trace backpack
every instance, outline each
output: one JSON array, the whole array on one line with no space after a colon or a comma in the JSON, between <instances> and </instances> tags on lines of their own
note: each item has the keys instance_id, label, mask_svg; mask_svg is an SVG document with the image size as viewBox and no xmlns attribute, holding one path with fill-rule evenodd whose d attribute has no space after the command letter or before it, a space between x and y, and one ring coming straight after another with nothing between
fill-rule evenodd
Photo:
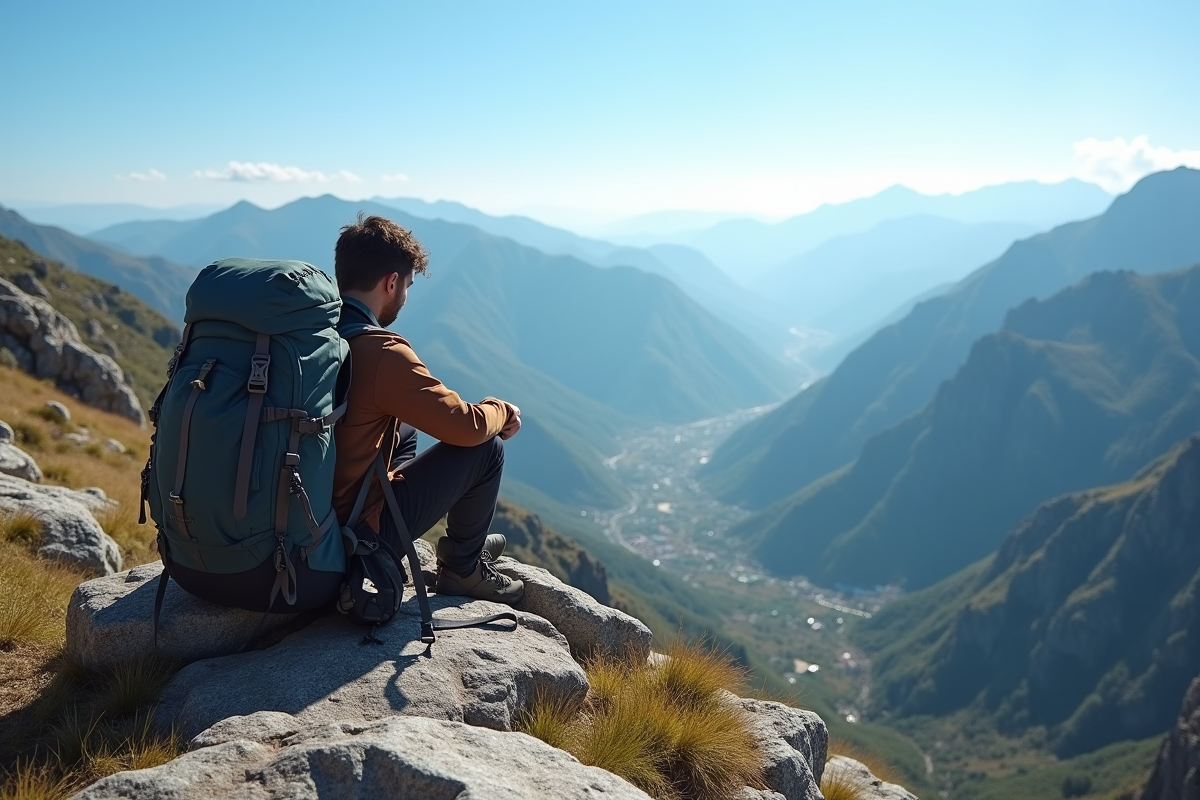
<instances>
[{"instance_id":1,"label":"backpack","mask_svg":"<svg viewBox=\"0 0 1200 800\"><path fill-rule=\"evenodd\" d=\"M145 522L147 505L158 530L158 545L163 564L154 610L155 638L166 585L171 577L191 594L225 606L247 575L273 577L265 607L270 610L281 595L287 605L296 605L297 557L307 563L306 575L336 588L344 582L348 560L361 570L360 559L378 560L379 548L361 544L350 528L341 527L332 506L335 447L332 428L345 412L351 374L349 347L337 330L343 304L332 277L304 262L225 259L202 269L187 293L184 331L168 367L168 381L148 413L155 429L142 482L141 522ZM393 588L395 571L371 564L393 599L377 607L396 612L403 592L403 579ZM422 580L415 581L421 608L422 640L432 644L434 624ZM415 577L421 574L411 540L401 535ZM385 493L395 507L381 452L374 469L383 469ZM358 603L363 583L349 598L365 612L370 597Z\"/></svg>"}]
</instances>

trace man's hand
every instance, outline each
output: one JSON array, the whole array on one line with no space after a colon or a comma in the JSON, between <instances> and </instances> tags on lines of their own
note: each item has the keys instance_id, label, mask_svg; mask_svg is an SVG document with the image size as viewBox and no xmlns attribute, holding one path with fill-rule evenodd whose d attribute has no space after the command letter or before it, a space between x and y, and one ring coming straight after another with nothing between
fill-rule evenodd
<instances>
[{"instance_id":1,"label":"man's hand","mask_svg":"<svg viewBox=\"0 0 1200 800\"><path fill-rule=\"evenodd\" d=\"M510 403L505 402L508 412L508 419L504 426L500 431L499 435L502 440L508 440L520 430L521 426L521 413L518 407Z\"/></svg>"}]
</instances>

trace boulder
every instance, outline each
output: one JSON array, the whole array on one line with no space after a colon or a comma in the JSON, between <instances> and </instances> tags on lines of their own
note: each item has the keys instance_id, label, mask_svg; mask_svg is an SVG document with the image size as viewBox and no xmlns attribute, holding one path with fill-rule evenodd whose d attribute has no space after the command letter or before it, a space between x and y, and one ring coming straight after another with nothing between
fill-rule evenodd
<instances>
[{"instance_id":1,"label":"boulder","mask_svg":"<svg viewBox=\"0 0 1200 800\"><path fill-rule=\"evenodd\" d=\"M71 415L67 406L58 401L50 400L45 403L45 408L51 418L58 423L68 423L71 419Z\"/></svg>"},{"instance_id":2,"label":"boulder","mask_svg":"<svg viewBox=\"0 0 1200 800\"><path fill-rule=\"evenodd\" d=\"M52 379L59 388L89 404L144 424L144 412L123 371L110 356L97 353L83 342L75 325L43 299L29 294L11 282L0 278L0 345L11 350L21 368L39 377Z\"/></svg>"},{"instance_id":3,"label":"boulder","mask_svg":"<svg viewBox=\"0 0 1200 800\"><path fill-rule=\"evenodd\" d=\"M883 781L877 777L861 762L845 756L835 756L830 758L825 767L825 781L836 781L841 785L853 788L855 798L862 800L917 800L916 796L901 786Z\"/></svg>"},{"instance_id":4,"label":"boulder","mask_svg":"<svg viewBox=\"0 0 1200 800\"><path fill-rule=\"evenodd\" d=\"M61 487L37 484L5 474L0 474L0 509L11 511L26 511L38 519L41 525L41 537L38 555L63 561L93 572L111 574L120 571L122 559L120 549L116 542L103 531L92 512L111 508L117 505L98 489L73 490Z\"/></svg>"},{"instance_id":5,"label":"boulder","mask_svg":"<svg viewBox=\"0 0 1200 800\"><path fill-rule=\"evenodd\" d=\"M603 655L619 657L630 656L640 661L649 655L652 633L640 620L598 602L585 592L564 583L544 569L518 562L504 556L495 563L501 573L524 582L525 593L517 608L546 619L565 636L577 658L583 658L598 652Z\"/></svg>"},{"instance_id":6,"label":"boulder","mask_svg":"<svg viewBox=\"0 0 1200 800\"><path fill-rule=\"evenodd\" d=\"M103 445L109 451L118 454L123 454L127 452L126 446L118 440L110 437L105 439Z\"/></svg>"},{"instance_id":7,"label":"boulder","mask_svg":"<svg viewBox=\"0 0 1200 800\"><path fill-rule=\"evenodd\" d=\"M0 420L0 442L7 442L11 443L15 441L15 433L12 427L6 422Z\"/></svg>"},{"instance_id":8,"label":"boulder","mask_svg":"<svg viewBox=\"0 0 1200 800\"><path fill-rule=\"evenodd\" d=\"M31 296L46 300L50 300L50 293L40 282L34 274L28 273L19 273L13 277L13 283L23 291Z\"/></svg>"},{"instance_id":9,"label":"boulder","mask_svg":"<svg viewBox=\"0 0 1200 800\"><path fill-rule=\"evenodd\" d=\"M0 473L8 475L38 484L43 476L41 471L34 459L24 451L7 440L0 436Z\"/></svg>"},{"instance_id":10,"label":"boulder","mask_svg":"<svg viewBox=\"0 0 1200 800\"><path fill-rule=\"evenodd\" d=\"M819 787L825 765L828 742L828 732L824 721L814 713L793 708L777 702L734 697L730 695L730 700L747 712L750 729L759 741L764 757L764 780L769 790L779 793L788 800L822 800Z\"/></svg>"},{"instance_id":11,"label":"boulder","mask_svg":"<svg viewBox=\"0 0 1200 800\"><path fill-rule=\"evenodd\" d=\"M86 581L77 587L68 604L66 626L66 652L76 661L90 668L107 666L132 658L155 653L152 619L154 600L163 565L158 561L121 573ZM184 663L212 657L233 654L260 641L292 629L298 624L297 615L275 614L269 615L214 605L188 594L172 581L168 585L161 612L157 654Z\"/></svg>"},{"instance_id":12,"label":"boulder","mask_svg":"<svg viewBox=\"0 0 1200 800\"><path fill-rule=\"evenodd\" d=\"M297 725L298 730L278 739L276 720L267 726L268 741L256 741L265 729L252 718L228 722L224 736L237 735L238 724L244 726L244 736L202 747L161 766L107 776L74 796L79 800L114 800L135 797L150 800L210 800L215 797L244 800L340 798L425 799L525 800L532 798L646 800L649 796L611 773L583 765L568 754L524 734L487 730L448 720L394 717L371 723L341 721L315 726Z\"/></svg>"},{"instance_id":13,"label":"boulder","mask_svg":"<svg viewBox=\"0 0 1200 800\"><path fill-rule=\"evenodd\" d=\"M347 719L372 720L399 714L453 720L506 731L538 692L548 692L569 702L581 701L588 689L585 674L571 657L567 640L544 619L519 611L517 630L510 630L511 623L440 632L436 643L428 650L419 640L419 615L414 596L409 598L391 623L376 629L359 628L337 614L325 616L267 649L198 661L180 670L166 687L155 720L160 729L171 727L189 737L229 717L267 710L290 712L304 725ZM479 616L507 609L494 603L434 595L430 598L437 617L450 619Z\"/></svg>"}]
</instances>

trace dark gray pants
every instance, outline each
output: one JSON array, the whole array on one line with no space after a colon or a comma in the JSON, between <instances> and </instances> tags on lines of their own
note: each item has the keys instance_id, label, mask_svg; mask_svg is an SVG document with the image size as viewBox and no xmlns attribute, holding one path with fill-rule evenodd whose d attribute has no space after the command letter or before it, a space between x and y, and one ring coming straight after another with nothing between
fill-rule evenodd
<instances>
[{"instance_id":1,"label":"dark gray pants","mask_svg":"<svg viewBox=\"0 0 1200 800\"><path fill-rule=\"evenodd\" d=\"M398 468L402 478L392 482L400 512L411 535L417 539L430 529L445 515L447 519L447 534L452 546L444 566L464 576L475 569L492 521L500 486L504 460L504 445L498 436L475 447L460 447L438 442L416 456L417 432L410 426L401 424L393 451L392 468ZM385 504L381 520L380 536L398 552L402 552L398 531Z\"/></svg>"}]
</instances>

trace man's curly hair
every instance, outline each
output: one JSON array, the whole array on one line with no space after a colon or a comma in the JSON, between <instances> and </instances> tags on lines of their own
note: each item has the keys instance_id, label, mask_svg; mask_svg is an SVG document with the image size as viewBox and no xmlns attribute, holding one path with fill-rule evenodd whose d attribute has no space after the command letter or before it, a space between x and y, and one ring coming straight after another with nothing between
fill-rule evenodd
<instances>
[{"instance_id":1,"label":"man's curly hair","mask_svg":"<svg viewBox=\"0 0 1200 800\"><path fill-rule=\"evenodd\" d=\"M340 291L370 291L384 278L393 273L399 273L402 278L410 273L427 274L428 254L410 231L388 219L374 215L365 217L360 211L356 223L342 227L335 249L335 275Z\"/></svg>"}]
</instances>

